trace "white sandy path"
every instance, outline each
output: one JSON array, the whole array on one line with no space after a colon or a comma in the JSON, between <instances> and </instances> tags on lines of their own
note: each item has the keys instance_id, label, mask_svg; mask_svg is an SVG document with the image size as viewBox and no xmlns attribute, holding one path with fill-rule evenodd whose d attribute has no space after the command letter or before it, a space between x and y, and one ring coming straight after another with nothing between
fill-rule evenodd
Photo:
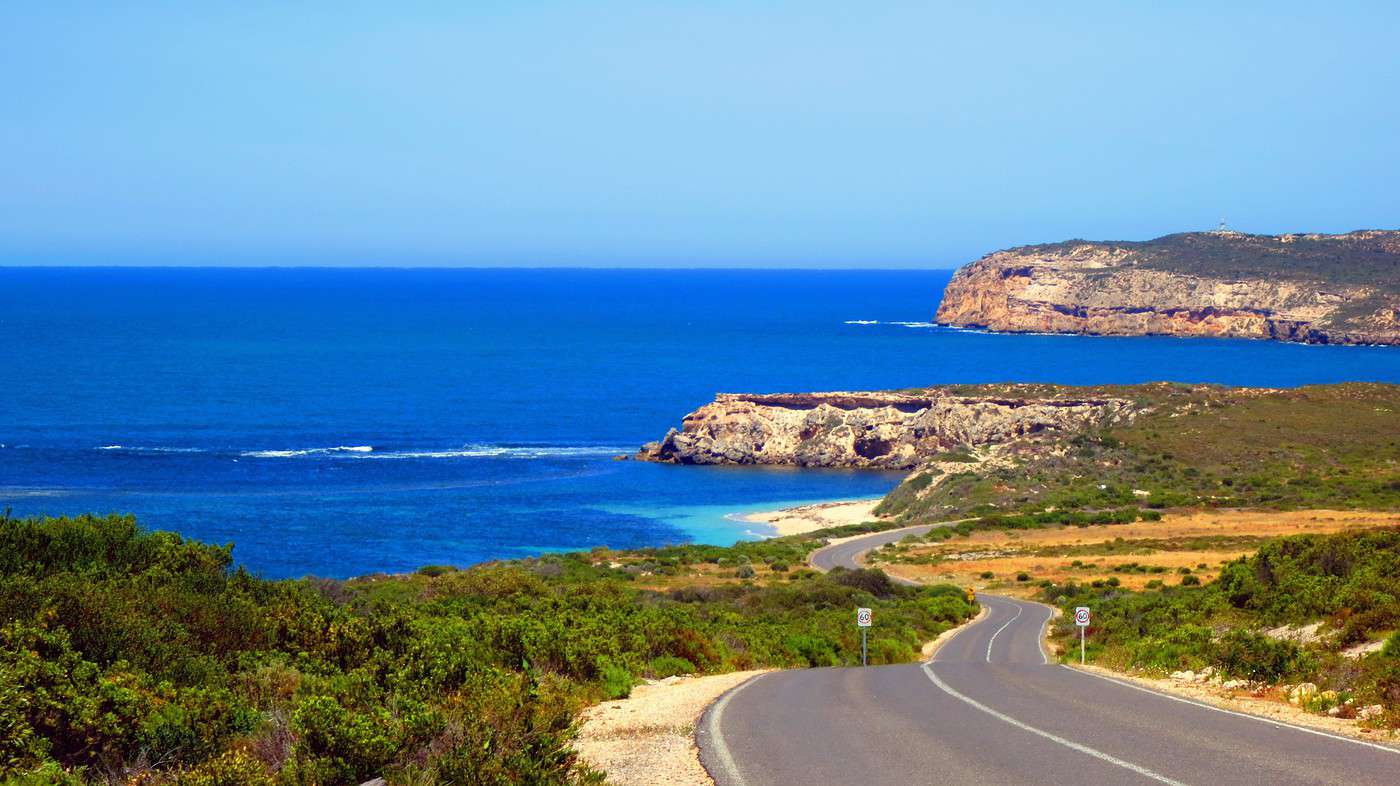
<instances>
[{"instance_id":1,"label":"white sandy path","mask_svg":"<svg viewBox=\"0 0 1400 786\"><path fill-rule=\"evenodd\" d=\"M714 786L701 764L694 736L695 729L705 708L730 688L768 670L755 670L708 676L672 678L636 687L628 699L605 702L584 711L575 748L588 764L606 773L609 784L620 786Z\"/></svg>"},{"instance_id":2,"label":"white sandy path","mask_svg":"<svg viewBox=\"0 0 1400 786\"><path fill-rule=\"evenodd\" d=\"M857 524L880 519L872 512L882 499L845 500L811 504L778 510L749 513L739 517L745 521L766 525L774 528L777 536L800 534L830 527Z\"/></svg>"}]
</instances>

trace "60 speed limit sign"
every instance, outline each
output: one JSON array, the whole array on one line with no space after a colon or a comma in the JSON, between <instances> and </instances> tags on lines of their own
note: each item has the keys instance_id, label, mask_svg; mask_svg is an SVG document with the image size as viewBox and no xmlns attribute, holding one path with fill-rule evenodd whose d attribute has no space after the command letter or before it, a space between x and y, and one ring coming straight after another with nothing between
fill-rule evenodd
<instances>
[{"instance_id":1,"label":"60 speed limit sign","mask_svg":"<svg viewBox=\"0 0 1400 786\"><path fill-rule=\"evenodd\" d=\"M1081 627L1086 627L1090 625L1090 607L1077 607L1074 614L1075 624Z\"/></svg>"},{"instance_id":2,"label":"60 speed limit sign","mask_svg":"<svg viewBox=\"0 0 1400 786\"><path fill-rule=\"evenodd\" d=\"M870 608L861 607L857 609L857 625L863 628L870 627L872 623L872 612Z\"/></svg>"}]
</instances>

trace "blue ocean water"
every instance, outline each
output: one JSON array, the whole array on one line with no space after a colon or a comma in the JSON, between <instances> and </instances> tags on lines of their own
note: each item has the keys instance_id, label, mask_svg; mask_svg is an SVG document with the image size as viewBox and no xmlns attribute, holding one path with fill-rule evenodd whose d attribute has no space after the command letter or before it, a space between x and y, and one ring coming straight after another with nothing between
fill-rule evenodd
<instances>
[{"instance_id":1,"label":"blue ocean water","mask_svg":"<svg viewBox=\"0 0 1400 786\"><path fill-rule=\"evenodd\" d=\"M628 547L688 541L727 542L764 534L724 514L814 500L882 495L899 480L889 473L663 466L611 459L659 436L718 391L789 391L896 388L946 382L1023 381L1088 383L1172 380L1279 386L1346 380L1400 381L1400 350L1203 339L1001 336L929 326L948 272L293 269L10 269L0 270L0 500L17 514L131 511L146 524L214 542L235 542L235 558L266 576L346 576L603 545Z\"/></svg>"}]
</instances>

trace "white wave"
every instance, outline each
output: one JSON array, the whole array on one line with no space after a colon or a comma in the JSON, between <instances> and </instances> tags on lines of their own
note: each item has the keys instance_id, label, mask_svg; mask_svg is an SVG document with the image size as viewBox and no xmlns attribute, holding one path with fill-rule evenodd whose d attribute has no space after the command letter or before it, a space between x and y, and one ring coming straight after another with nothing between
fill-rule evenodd
<instances>
[{"instance_id":1,"label":"white wave","mask_svg":"<svg viewBox=\"0 0 1400 786\"><path fill-rule=\"evenodd\" d=\"M884 322L877 320L846 320L843 324L854 325L885 325L900 326L910 328L929 328L940 327L934 323L922 321L896 321Z\"/></svg>"},{"instance_id":2,"label":"white wave","mask_svg":"<svg viewBox=\"0 0 1400 786\"><path fill-rule=\"evenodd\" d=\"M467 444L458 449L387 451L364 455L363 458L378 459L467 458L511 458L530 459L564 457L607 456L633 452L636 448L611 446L489 445Z\"/></svg>"},{"instance_id":3,"label":"white wave","mask_svg":"<svg viewBox=\"0 0 1400 786\"><path fill-rule=\"evenodd\" d=\"M204 452L201 448L180 448L174 447L128 446L117 444L96 447L95 450L112 451L118 451L138 453L195 453Z\"/></svg>"},{"instance_id":4,"label":"white wave","mask_svg":"<svg viewBox=\"0 0 1400 786\"><path fill-rule=\"evenodd\" d=\"M374 459L378 460L401 459L498 458L514 458L527 459L615 455L634 452L635 448L608 446L512 445L468 444L455 449L397 450L377 450L370 446L340 446L329 448L248 451L239 454L244 457L259 458L282 458L325 457L345 459Z\"/></svg>"},{"instance_id":5,"label":"white wave","mask_svg":"<svg viewBox=\"0 0 1400 786\"><path fill-rule=\"evenodd\" d=\"M240 456L256 458L284 458L323 455L350 454L369 454L375 449L371 446L362 445L358 446L338 446L334 447L288 450L262 450L241 452Z\"/></svg>"}]
</instances>

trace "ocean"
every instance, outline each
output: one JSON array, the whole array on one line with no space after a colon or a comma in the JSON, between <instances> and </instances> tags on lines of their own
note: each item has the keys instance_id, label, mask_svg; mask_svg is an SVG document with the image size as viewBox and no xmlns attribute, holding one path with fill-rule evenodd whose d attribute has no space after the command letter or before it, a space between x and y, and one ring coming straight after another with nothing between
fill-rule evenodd
<instances>
[{"instance_id":1,"label":"ocean","mask_svg":"<svg viewBox=\"0 0 1400 786\"><path fill-rule=\"evenodd\" d=\"M1400 382L1400 349L1310 346L1239 340L996 335L929 325L950 271L239 269L0 268L0 506L15 515L132 512L147 526L217 543L235 543L235 559L260 575L346 577L606 545L621 548L693 541L727 543L769 534L733 514L820 500L880 496L898 483L899 474L856 471L678 467L612 460L659 436L719 391L755 392L888 389L952 382L1036 381L1078 384L1159 380L1277 386L1352 380Z\"/></svg>"}]
</instances>

